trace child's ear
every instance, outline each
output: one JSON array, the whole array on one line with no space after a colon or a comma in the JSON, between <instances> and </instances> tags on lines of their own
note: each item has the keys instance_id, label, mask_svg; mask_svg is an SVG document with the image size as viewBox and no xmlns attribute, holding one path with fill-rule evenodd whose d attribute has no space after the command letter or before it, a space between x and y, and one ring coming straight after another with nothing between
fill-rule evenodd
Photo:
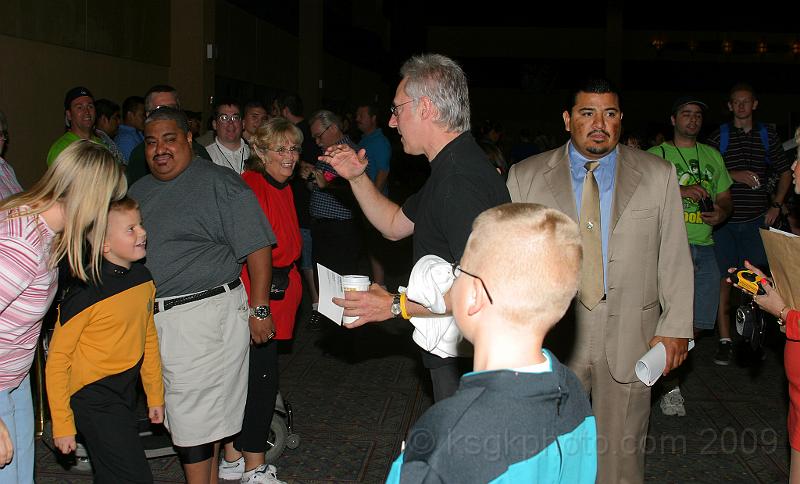
<instances>
[{"instance_id":1,"label":"child's ear","mask_svg":"<svg viewBox=\"0 0 800 484\"><path fill-rule=\"evenodd\" d=\"M102 253L104 254L108 254L110 251L110 245L109 243L104 241L103 244L103 248Z\"/></svg>"},{"instance_id":2,"label":"child's ear","mask_svg":"<svg viewBox=\"0 0 800 484\"><path fill-rule=\"evenodd\" d=\"M485 304L488 304L488 299L481 283L477 278L470 278L472 282L471 281L468 303L468 309L467 314L470 316L474 316L483 309Z\"/></svg>"}]
</instances>

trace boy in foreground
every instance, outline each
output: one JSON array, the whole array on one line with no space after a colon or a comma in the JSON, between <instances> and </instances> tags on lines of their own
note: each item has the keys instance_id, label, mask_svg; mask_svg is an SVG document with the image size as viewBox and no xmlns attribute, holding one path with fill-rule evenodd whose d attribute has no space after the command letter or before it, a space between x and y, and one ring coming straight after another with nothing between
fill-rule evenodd
<instances>
[{"instance_id":1,"label":"boy in foreground","mask_svg":"<svg viewBox=\"0 0 800 484\"><path fill-rule=\"evenodd\" d=\"M138 433L135 411L137 382L140 374L146 395L150 422L163 423L164 399L158 340L153 318L154 283L148 270L138 261L145 257L146 232L142 226L137 202L126 197L110 205L103 250L102 280L89 284L77 284L68 290L59 309L59 317L49 349L46 370L47 391L52 417L54 444L65 455L76 450L76 429L84 436L90 454L96 483L152 482L153 478Z\"/></svg>"},{"instance_id":2,"label":"boy in foreground","mask_svg":"<svg viewBox=\"0 0 800 484\"><path fill-rule=\"evenodd\" d=\"M541 482L594 483L597 464L596 428L589 401L577 377L541 345L545 335L564 315L577 291L582 257L581 237L577 225L563 213L535 204L503 204L485 211L475 221L461 263L453 267L455 279L449 293L449 304L461 332L474 346L474 371L463 376L457 392L429 409L413 426L406 441L405 450L395 462L387 479L389 483L440 482L466 483L477 482Z\"/></svg>"}]
</instances>

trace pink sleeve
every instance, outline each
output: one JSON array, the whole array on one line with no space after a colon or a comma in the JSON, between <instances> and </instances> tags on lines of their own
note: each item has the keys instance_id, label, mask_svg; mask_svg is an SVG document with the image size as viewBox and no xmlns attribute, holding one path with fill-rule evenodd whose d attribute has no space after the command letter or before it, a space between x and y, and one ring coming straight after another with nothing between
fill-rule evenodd
<instances>
[{"instance_id":1,"label":"pink sleeve","mask_svg":"<svg viewBox=\"0 0 800 484\"><path fill-rule=\"evenodd\" d=\"M17 238L0 240L0 313L4 311L35 279L39 263L37 250Z\"/></svg>"}]
</instances>

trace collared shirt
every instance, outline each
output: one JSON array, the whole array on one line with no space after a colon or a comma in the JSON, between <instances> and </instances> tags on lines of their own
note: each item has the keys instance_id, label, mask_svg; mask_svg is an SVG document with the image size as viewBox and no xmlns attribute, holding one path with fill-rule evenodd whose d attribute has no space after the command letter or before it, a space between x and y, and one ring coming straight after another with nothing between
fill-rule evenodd
<instances>
[{"instance_id":1,"label":"collared shirt","mask_svg":"<svg viewBox=\"0 0 800 484\"><path fill-rule=\"evenodd\" d=\"M132 126L121 124L120 123L117 135L114 140L127 163L134 148L144 141L144 134Z\"/></svg>"},{"instance_id":2,"label":"collared shirt","mask_svg":"<svg viewBox=\"0 0 800 484\"><path fill-rule=\"evenodd\" d=\"M0 200L2 200L23 190L16 178L13 168L0 156Z\"/></svg>"},{"instance_id":3,"label":"collared shirt","mask_svg":"<svg viewBox=\"0 0 800 484\"><path fill-rule=\"evenodd\" d=\"M600 196L600 206L602 237L602 244L604 285L607 291L607 273L608 247L610 232L609 228L611 223L611 208L613 200L618 150L615 148L612 152L599 159L599 165L594 171L594 175L597 182ZM583 184L587 171L584 165L590 161L578 152L570 140L569 147L569 153L573 192L575 197L578 216L580 218Z\"/></svg>"},{"instance_id":4,"label":"collared shirt","mask_svg":"<svg viewBox=\"0 0 800 484\"><path fill-rule=\"evenodd\" d=\"M246 167L246 161L250 156L250 147L240 138L240 145L238 149L233 151L224 146L217 137L214 142L206 146L206 148L214 163L234 171L238 174L242 174Z\"/></svg>"},{"instance_id":5,"label":"collared shirt","mask_svg":"<svg viewBox=\"0 0 800 484\"><path fill-rule=\"evenodd\" d=\"M311 216L315 218L321 218L341 220L349 220L353 218L352 211L346 207L332 194L314 184L311 195L309 208ZM326 180L330 183L339 176L336 172L327 162L316 161L315 169L322 170ZM345 136L334 144L345 144L355 149L356 146L349 137Z\"/></svg>"}]
</instances>

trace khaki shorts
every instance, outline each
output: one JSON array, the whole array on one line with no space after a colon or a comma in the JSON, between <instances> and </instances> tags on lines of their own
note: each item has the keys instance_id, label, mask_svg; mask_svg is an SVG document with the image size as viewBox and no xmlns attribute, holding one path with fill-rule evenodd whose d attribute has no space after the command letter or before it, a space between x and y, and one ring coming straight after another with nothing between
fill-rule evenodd
<instances>
[{"instance_id":1,"label":"khaki shorts","mask_svg":"<svg viewBox=\"0 0 800 484\"><path fill-rule=\"evenodd\" d=\"M240 285L234 289L212 297L173 307L154 316L158 334L165 394L165 424L171 433L174 445L185 447L214 442L237 433L241 430L247 392L250 332L248 322L248 303L244 287ZM158 298L157 303L169 298Z\"/></svg>"}]
</instances>

